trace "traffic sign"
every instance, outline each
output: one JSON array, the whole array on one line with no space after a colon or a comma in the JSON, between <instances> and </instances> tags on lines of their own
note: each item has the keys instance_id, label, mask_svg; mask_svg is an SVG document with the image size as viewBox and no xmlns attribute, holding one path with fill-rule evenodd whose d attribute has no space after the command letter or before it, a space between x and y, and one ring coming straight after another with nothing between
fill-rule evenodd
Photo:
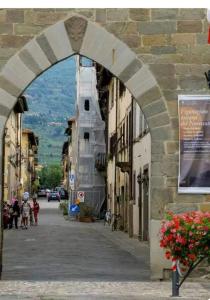
<instances>
[{"instance_id":1,"label":"traffic sign","mask_svg":"<svg viewBox=\"0 0 210 300\"><path fill-rule=\"evenodd\" d=\"M79 202L84 202L85 198L84 200L85 196L85 192L83 191L78 191L77 194L77 198L81 201Z\"/></svg>"}]
</instances>

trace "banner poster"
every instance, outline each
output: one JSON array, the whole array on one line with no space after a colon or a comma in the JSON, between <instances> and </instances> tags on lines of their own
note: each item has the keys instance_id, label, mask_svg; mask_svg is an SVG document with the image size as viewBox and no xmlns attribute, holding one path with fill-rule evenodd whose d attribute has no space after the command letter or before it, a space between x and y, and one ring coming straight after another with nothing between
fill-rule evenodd
<instances>
[{"instance_id":1,"label":"banner poster","mask_svg":"<svg viewBox=\"0 0 210 300\"><path fill-rule=\"evenodd\" d=\"M179 107L179 165L178 188L178 193L210 193L210 95L179 95L178 99Z\"/></svg>"}]
</instances>

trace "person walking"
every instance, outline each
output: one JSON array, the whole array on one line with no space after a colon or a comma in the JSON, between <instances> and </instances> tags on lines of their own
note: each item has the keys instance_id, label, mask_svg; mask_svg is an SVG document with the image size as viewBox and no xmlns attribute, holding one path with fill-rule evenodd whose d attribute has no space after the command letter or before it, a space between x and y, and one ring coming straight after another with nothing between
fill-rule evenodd
<instances>
[{"instance_id":1,"label":"person walking","mask_svg":"<svg viewBox=\"0 0 210 300\"><path fill-rule=\"evenodd\" d=\"M13 208L13 217L15 225L15 228L18 229L18 219L20 216L20 209L19 205L18 200L15 200L15 201L12 208Z\"/></svg>"},{"instance_id":2,"label":"person walking","mask_svg":"<svg viewBox=\"0 0 210 300\"><path fill-rule=\"evenodd\" d=\"M33 211L35 223L35 225L38 225L38 215L40 208L39 204L37 200L36 196L33 196Z\"/></svg>"},{"instance_id":3,"label":"person walking","mask_svg":"<svg viewBox=\"0 0 210 300\"><path fill-rule=\"evenodd\" d=\"M25 229L23 228L27 229L28 227L28 221L30 214L31 208L30 203L28 203L27 199L24 199L24 201L21 207L22 223L22 229Z\"/></svg>"}]
</instances>

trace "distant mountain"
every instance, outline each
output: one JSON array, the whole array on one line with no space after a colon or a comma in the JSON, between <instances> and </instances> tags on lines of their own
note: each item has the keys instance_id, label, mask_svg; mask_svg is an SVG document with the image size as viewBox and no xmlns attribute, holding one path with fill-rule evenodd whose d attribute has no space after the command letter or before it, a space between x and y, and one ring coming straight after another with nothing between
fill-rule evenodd
<instances>
[{"instance_id":1,"label":"distant mountain","mask_svg":"<svg viewBox=\"0 0 210 300\"><path fill-rule=\"evenodd\" d=\"M74 57L65 60L55 65L43 73L34 81L31 84L24 93L28 102L29 110L28 112L24 114L23 122L23 126L27 128L31 128L39 138L40 143L39 146L39 162L43 164L48 164L60 162L63 142L67 139L63 132L67 126L67 122L68 118L74 115L76 91L75 78L76 66Z\"/></svg>"}]
</instances>

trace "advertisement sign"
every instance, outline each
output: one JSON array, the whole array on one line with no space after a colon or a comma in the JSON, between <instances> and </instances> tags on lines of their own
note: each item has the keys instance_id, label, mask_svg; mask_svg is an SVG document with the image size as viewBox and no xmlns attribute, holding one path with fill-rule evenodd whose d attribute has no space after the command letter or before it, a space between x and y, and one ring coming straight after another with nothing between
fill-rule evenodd
<instances>
[{"instance_id":1,"label":"advertisement sign","mask_svg":"<svg viewBox=\"0 0 210 300\"><path fill-rule=\"evenodd\" d=\"M178 189L178 193L210 193L210 95L181 95L178 97L179 107L179 166Z\"/></svg>"}]
</instances>

